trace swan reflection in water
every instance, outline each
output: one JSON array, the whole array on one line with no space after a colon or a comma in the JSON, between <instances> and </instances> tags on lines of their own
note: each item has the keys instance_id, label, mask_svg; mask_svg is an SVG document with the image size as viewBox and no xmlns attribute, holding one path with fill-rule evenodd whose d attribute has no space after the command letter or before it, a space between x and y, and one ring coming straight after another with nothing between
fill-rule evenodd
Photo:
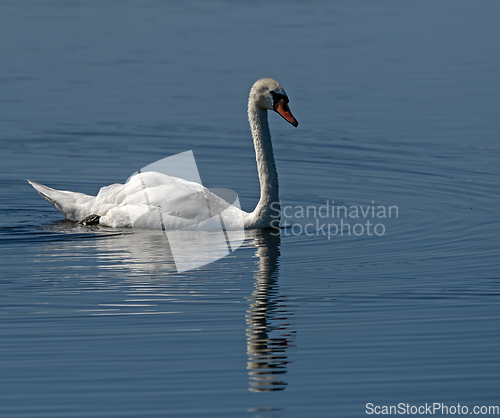
<instances>
[{"instance_id":1,"label":"swan reflection in water","mask_svg":"<svg viewBox=\"0 0 500 418\"><path fill-rule=\"evenodd\" d=\"M207 288L194 286L194 282L202 284L201 279L218 272L231 273L231 264L238 263L234 256L189 272L188 276L192 278L189 294L186 294L185 274L177 274L174 260L169 250L168 241L162 231L119 230L114 234L109 234L109 229L85 227L64 221L54 228L58 232L65 232L69 239L64 247L73 257L82 254L82 260L89 260L87 252L91 250L92 257L97 257L101 271L111 270L122 272L123 283L93 277L93 286L98 286L100 290L110 290L122 287L129 296L137 295L147 302L142 295L147 287L148 298L168 294L175 298L182 295L180 301L186 296L198 298L206 292ZM285 297L279 294L278 280L280 251L280 237L276 230L257 229L245 231L246 239L240 250L254 249L258 267L254 274L254 290L248 298L249 305L246 314L246 328L249 383L249 390L255 392L280 391L285 389L287 385L285 378L289 361L287 351L294 344L295 332L290 324L293 315ZM168 281L160 280L151 281L152 277L169 277ZM208 257L194 250L191 256ZM127 308L121 303L120 314ZM92 240L91 229L97 233ZM102 313L112 315L113 311ZM132 304L130 309L137 310Z\"/></svg>"},{"instance_id":2,"label":"swan reflection in water","mask_svg":"<svg viewBox=\"0 0 500 418\"><path fill-rule=\"evenodd\" d=\"M257 249L258 264L259 268L255 275L254 290L249 298L250 304L246 317L247 327L247 348L250 391L259 392L284 390L287 385L283 377L287 372L287 366L290 362L287 355L287 349L293 344L295 331L290 330L290 320L292 315L287 304L286 298L279 295L278 284L280 236L273 230L257 230L253 232L255 245Z\"/></svg>"}]
</instances>

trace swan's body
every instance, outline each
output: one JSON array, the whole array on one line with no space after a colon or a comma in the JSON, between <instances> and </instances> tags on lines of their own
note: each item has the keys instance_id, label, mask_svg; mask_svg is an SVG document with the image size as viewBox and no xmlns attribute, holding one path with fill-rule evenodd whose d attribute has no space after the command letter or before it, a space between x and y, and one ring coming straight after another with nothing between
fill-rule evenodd
<instances>
[{"instance_id":1,"label":"swan's body","mask_svg":"<svg viewBox=\"0 0 500 418\"><path fill-rule=\"evenodd\" d=\"M232 205L228 205L224 200L200 184L153 171L140 173L132 176L126 184L116 184L101 188L97 196L91 196L76 192L60 191L29 181L36 190L70 221L84 222L91 219L104 226L115 227L125 227L130 226L150 228L177 229L193 226L202 227L215 212L224 210L224 229L240 229L242 221L245 229L276 226L279 221L279 192L278 179L268 123L268 110L275 110L294 126L299 125L288 109L288 99L282 87L273 79L261 79L256 82L251 90L248 105L248 115L255 148L261 191L260 199L254 212L247 213ZM161 222L158 224L158 212L150 207L161 209ZM147 205L143 198L147 195Z\"/></svg>"}]
</instances>

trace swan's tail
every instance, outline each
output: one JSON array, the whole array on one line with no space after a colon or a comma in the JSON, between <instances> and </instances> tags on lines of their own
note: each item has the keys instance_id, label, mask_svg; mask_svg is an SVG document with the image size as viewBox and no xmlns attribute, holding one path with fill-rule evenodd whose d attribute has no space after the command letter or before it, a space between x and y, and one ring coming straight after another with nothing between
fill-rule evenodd
<instances>
[{"instance_id":1,"label":"swan's tail","mask_svg":"<svg viewBox=\"0 0 500 418\"><path fill-rule=\"evenodd\" d=\"M53 207L64 215L69 220L77 222L81 221L90 215L92 215L92 210L95 206L96 202L96 197L91 196L80 193L56 190L38 183L28 180L27 180L29 184L33 186L38 193L50 203Z\"/></svg>"}]
</instances>

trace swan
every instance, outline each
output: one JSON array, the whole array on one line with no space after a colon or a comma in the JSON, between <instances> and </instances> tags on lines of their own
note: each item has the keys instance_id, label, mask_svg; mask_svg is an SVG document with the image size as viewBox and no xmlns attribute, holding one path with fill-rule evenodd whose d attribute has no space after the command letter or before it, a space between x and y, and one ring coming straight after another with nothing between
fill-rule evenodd
<instances>
[{"instance_id":1,"label":"swan","mask_svg":"<svg viewBox=\"0 0 500 418\"><path fill-rule=\"evenodd\" d=\"M296 128L298 123L288 107L289 99L282 86L275 80L265 77L255 82L251 89L248 102L248 117L254 144L260 187L260 199L254 211L250 213L245 212L233 205L229 205L221 198L200 184L154 171L147 171L133 175L125 184L115 184L101 188L97 196L91 196L80 193L56 190L33 181L27 180L49 203L69 220L86 224L97 224L108 227L131 227L131 217L141 219L140 224L133 225L147 228L178 229L185 228L195 224L200 224L209 219L215 208L222 208L226 210L224 218L224 230L240 229L243 222L244 229L268 228L279 224L279 189L277 173L268 121L268 110L274 110ZM152 204L161 210L161 223L155 222L156 217L144 202L145 193L148 198L148 205Z\"/></svg>"}]
</instances>

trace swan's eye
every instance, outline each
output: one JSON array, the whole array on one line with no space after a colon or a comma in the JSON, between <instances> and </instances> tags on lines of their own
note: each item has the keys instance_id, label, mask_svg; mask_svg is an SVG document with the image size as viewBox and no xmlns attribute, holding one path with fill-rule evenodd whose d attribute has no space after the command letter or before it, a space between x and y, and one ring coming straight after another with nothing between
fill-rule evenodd
<instances>
[{"instance_id":1,"label":"swan's eye","mask_svg":"<svg viewBox=\"0 0 500 418\"><path fill-rule=\"evenodd\" d=\"M285 104L286 103L289 103L289 100L287 96L273 91L271 91L272 97L273 95L273 99L275 106L279 101L283 100Z\"/></svg>"}]
</instances>

